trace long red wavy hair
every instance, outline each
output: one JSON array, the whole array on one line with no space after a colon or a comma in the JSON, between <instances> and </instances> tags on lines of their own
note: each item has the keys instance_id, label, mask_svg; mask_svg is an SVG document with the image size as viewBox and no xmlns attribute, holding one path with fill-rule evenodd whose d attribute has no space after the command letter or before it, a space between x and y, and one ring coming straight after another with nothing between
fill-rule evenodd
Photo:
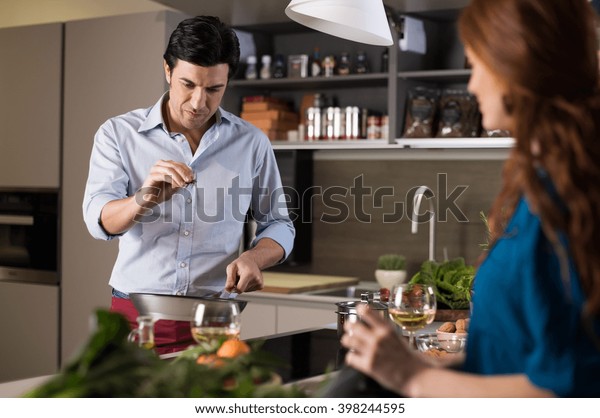
<instances>
[{"instance_id":1,"label":"long red wavy hair","mask_svg":"<svg viewBox=\"0 0 600 418\"><path fill-rule=\"evenodd\" d=\"M598 46L595 29L595 14L587 0L474 0L464 10L459 20L459 31L464 44L506 84L508 92L504 102L514 121L512 133L517 142L504 167L502 188L494 203L489 215L492 242L499 238L520 197L524 194L542 220L546 234L556 247L569 252L575 263L586 298L583 316L589 319L600 316L600 92ZM559 206L542 183L536 168L543 168L548 174L564 207ZM557 237L557 230L566 233L569 241L568 249L562 248Z\"/></svg>"}]
</instances>

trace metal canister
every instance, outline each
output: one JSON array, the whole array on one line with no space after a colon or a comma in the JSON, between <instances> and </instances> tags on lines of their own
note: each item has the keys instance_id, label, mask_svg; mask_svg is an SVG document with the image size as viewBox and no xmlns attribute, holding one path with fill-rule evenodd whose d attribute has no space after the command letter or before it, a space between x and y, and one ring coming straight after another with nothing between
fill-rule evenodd
<instances>
[{"instance_id":1,"label":"metal canister","mask_svg":"<svg viewBox=\"0 0 600 418\"><path fill-rule=\"evenodd\" d=\"M360 112L358 107L354 106L347 106L345 109L345 137L348 139L358 139L360 135Z\"/></svg>"},{"instance_id":2,"label":"metal canister","mask_svg":"<svg viewBox=\"0 0 600 418\"><path fill-rule=\"evenodd\" d=\"M307 110L306 119L307 123L306 130L306 140L311 141L318 140L321 138L322 126L321 116L321 112L320 108L316 107L309 107Z\"/></svg>"},{"instance_id":3,"label":"metal canister","mask_svg":"<svg viewBox=\"0 0 600 418\"><path fill-rule=\"evenodd\" d=\"M334 107L326 107L323 117L324 122L323 125L323 138L330 140L334 139Z\"/></svg>"},{"instance_id":4,"label":"metal canister","mask_svg":"<svg viewBox=\"0 0 600 418\"><path fill-rule=\"evenodd\" d=\"M340 302L336 303L337 309L337 334L340 339L343 334L345 322L355 322L360 319L356 308L362 304L366 304L372 310L378 313L384 319L389 319L388 314L388 306L375 298L373 293L370 292L361 294L361 301L354 301Z\"/></svg>"},{"instance_id":5,"label":"metal canister","mask_svg":"<svg viewBox=\"0 0 600 418\"><path fill-rule=\"evenodd\" d=\"M342 113L340 108L335 106L334 110L333 119L333 138L335 139L339 139L343 137L343 136Z\"/></svg>"}]
</instances>

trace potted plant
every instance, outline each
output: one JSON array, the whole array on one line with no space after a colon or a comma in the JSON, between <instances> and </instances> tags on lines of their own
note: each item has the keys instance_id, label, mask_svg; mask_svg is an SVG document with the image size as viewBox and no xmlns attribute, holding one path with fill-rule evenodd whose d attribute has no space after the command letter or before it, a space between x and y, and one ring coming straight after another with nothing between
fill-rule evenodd
<instances>
[{"instance_id":1,"label":"potted plant","mask_svg":"<svg viewBox=\"0 0 600 418\"><path fill-rule=\"evenodd\" d=\"M394 285L406 282L406 269L405 271L406 261L405 257L397 254L384 254L379 257L377 263L377 268L375 271L375 277L380 286L391 290Z\"/></svg>"}]
</instances>

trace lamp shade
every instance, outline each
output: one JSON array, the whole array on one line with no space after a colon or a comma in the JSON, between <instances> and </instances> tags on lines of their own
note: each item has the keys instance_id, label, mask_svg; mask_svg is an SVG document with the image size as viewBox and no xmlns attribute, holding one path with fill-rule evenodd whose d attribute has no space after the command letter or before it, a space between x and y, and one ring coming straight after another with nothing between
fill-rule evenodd
<instances>
[{"instance_id":1,"label":"lamp shade","mask_svg":"<svg viewBox=\"0 0 600 418\"><path fill-rule=\"evenodd\" d=\"M322 32L342 38L367 44L386 46L392 45L393 41L389 25L384 8L382 0L292 0L285 10L286 15L293 20L303 25Z\"/></svg>"}]
</instances>

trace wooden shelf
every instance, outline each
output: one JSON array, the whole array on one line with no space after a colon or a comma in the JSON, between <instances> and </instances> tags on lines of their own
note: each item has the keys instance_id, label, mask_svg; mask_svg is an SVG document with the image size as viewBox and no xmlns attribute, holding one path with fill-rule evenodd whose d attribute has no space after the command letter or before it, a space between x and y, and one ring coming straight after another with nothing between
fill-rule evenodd
<instances>
[{"instance_id":1,"label":"wooden shelf","mask_svg":"<svg viewBox=\"0 0 600 418\"><path fill-rule=\"evenodd\" d=\"M447 70L437 70L415 71L404 71L398 73L398 78L408 80L412 80L430 82L450 83L451 82L467 82L471 74L471 69L449 69Z\"/></svg>"},{"instance_id":2,"label":"wooden shelf","mask_svg":"<svg viewBox=\"0 0 600 418\"><path fill-rule=\"evenodd\" d=\"M322 77L324 76L303 78L289 78L258 80L232 80L229 84L230 88L262 90L317 89L357 88L370 87L386 87L388 80L388 73L370 73L368 74L353 74L342 76Z\"/></svg>"},{"instance_id":3,"label":"wooden shelf","mask_svg":"<svg viewBox=\"0 0 600 418\"><path fill-rule=\"evenodd\" d=\"M383 139L373 140L344 140L328 141L324 140L320 141L272 141L273 149L278 150L367 150L418 149L510 149L514 144L513 138L426 138L404 139L397 139L392 145Z\"/></svg>"}]
</instances>

